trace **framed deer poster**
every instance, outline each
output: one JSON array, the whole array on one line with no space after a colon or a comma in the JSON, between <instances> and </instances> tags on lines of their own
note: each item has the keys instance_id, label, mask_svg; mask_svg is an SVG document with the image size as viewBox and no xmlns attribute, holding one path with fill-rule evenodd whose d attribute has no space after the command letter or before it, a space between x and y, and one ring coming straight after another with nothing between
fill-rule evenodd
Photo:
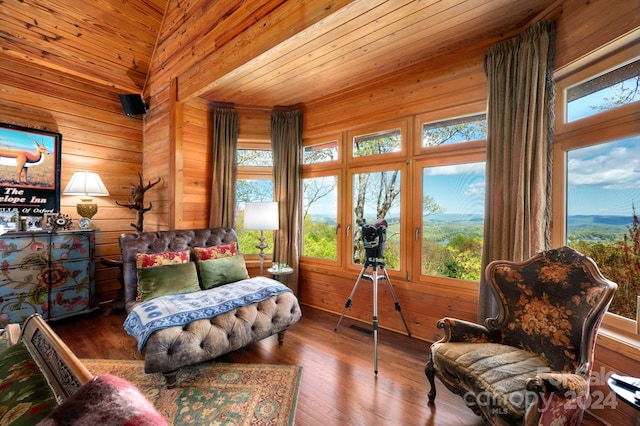
<instances>
[{"instance_id":1,"label":"framed deer poster","mask_svg":"<svg viewBox=\"0 0 640 426\"><path fill-rule=\"evenodd\" d=\"M59 212L60 206L60 188L61 144L62 136L58 133L34 129L8 124L0 123L0 212L15 212L20 216L43 216L47 213Z\"/></svg>"}]
</instances>

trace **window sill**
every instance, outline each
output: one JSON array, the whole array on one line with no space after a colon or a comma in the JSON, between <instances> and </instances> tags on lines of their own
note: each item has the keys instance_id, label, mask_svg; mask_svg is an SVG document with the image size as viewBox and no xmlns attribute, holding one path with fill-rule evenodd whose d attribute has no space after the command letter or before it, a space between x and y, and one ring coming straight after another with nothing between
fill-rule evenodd
<instances>
[{"instance_id":1,"label":"window sill","mask_svg":"<svg viewBox=\"0 0 640 426\"><path fill-rule=\"evenodd\" d=\"M629 358L640 361L640 334L635 333L635 322L628 319L613 315L608 315L600 326L597 344L617 352Z\"/></svg>"}]
</instances>

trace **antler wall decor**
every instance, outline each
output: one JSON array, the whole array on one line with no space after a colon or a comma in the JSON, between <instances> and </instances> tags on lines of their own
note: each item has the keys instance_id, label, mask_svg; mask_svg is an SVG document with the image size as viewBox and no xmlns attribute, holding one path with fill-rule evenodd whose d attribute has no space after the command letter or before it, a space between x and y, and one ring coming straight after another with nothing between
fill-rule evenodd
<instances>
[{"instance_id":1,"label":"antler wall decor","mask_svg":"<svg viewBox=\"0 0 640 426\"><path fill-rule=\"evenodd\" d=\"M116 204L136 210L136 224L131 223L131 226L135 228L139 232L143 231L143 225L144 213L152 209L152 204L151 202L147 208L144 207L144 193L160 182L162 178L159 178L154 182L149 181L146 187L143 183L141 174L138 171L139 181L139 185L131 184L131 194L127 204L122 204L116 201Z\"/></svg>"}]
</instances>

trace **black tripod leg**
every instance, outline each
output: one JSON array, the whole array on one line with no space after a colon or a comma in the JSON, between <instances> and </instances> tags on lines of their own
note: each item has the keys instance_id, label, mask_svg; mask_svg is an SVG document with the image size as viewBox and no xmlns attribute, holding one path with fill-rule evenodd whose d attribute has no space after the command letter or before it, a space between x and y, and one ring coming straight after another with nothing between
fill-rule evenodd
<instances>
[{"instance_id":1,"label":"black tripod leg","mask_svg":"<svg viewBox=\"0 0 640 426\"><path fill-rule=\"evenodd\" d=\"M343 309L342 313L334 330L336 333L338 330L338 328L344 316L347 309L351 307L353 298L359 284L365 272L366 268L364 265L355 283L350 295L347 300Z\"/></svg>"},{"instance_id":2,"label":"black tripod leg","mask_svg":"<svg viewBox=\"0 0 640 426\"><path fill-rule=\"evenodd\" d=\"M408 336L411 337L411 334L402 312L401 307L397 298L392 284L388 275L387 274L386 269L383 268L383 275L386 280L389 290L394 301L395 310L399 312L401 318Z\"/></svg>"},{"instance_id":3,"label":"black tripod leg","mask_svg":"<svg viewBox=\"0 0 640 426\"><path fill-rule=\"evenodd\" d=\"M374 373L377 377L378 371L378 299L378 277L377 268L375 264L373 267L372 286L373 284L373 316L372 323L373 327L374 347Z\"/></svg>"}]
</instances>

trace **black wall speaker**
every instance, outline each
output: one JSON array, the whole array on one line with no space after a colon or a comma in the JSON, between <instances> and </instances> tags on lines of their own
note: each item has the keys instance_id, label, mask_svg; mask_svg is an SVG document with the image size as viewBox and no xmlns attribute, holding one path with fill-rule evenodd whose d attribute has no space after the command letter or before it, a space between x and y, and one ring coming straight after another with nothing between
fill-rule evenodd
<instances>
[{"instance_id":1,"label":"black wall speaker","mask_svg":"<svg viewBox=\"0 0 640 426\"><path fill-rule=\"evenodd\" d=\"M146 112L146 107L144 102L140 94L119 94L120 101L125 114L128 116L133 116L147 113Z\"/></svg>"}]
</instances>

